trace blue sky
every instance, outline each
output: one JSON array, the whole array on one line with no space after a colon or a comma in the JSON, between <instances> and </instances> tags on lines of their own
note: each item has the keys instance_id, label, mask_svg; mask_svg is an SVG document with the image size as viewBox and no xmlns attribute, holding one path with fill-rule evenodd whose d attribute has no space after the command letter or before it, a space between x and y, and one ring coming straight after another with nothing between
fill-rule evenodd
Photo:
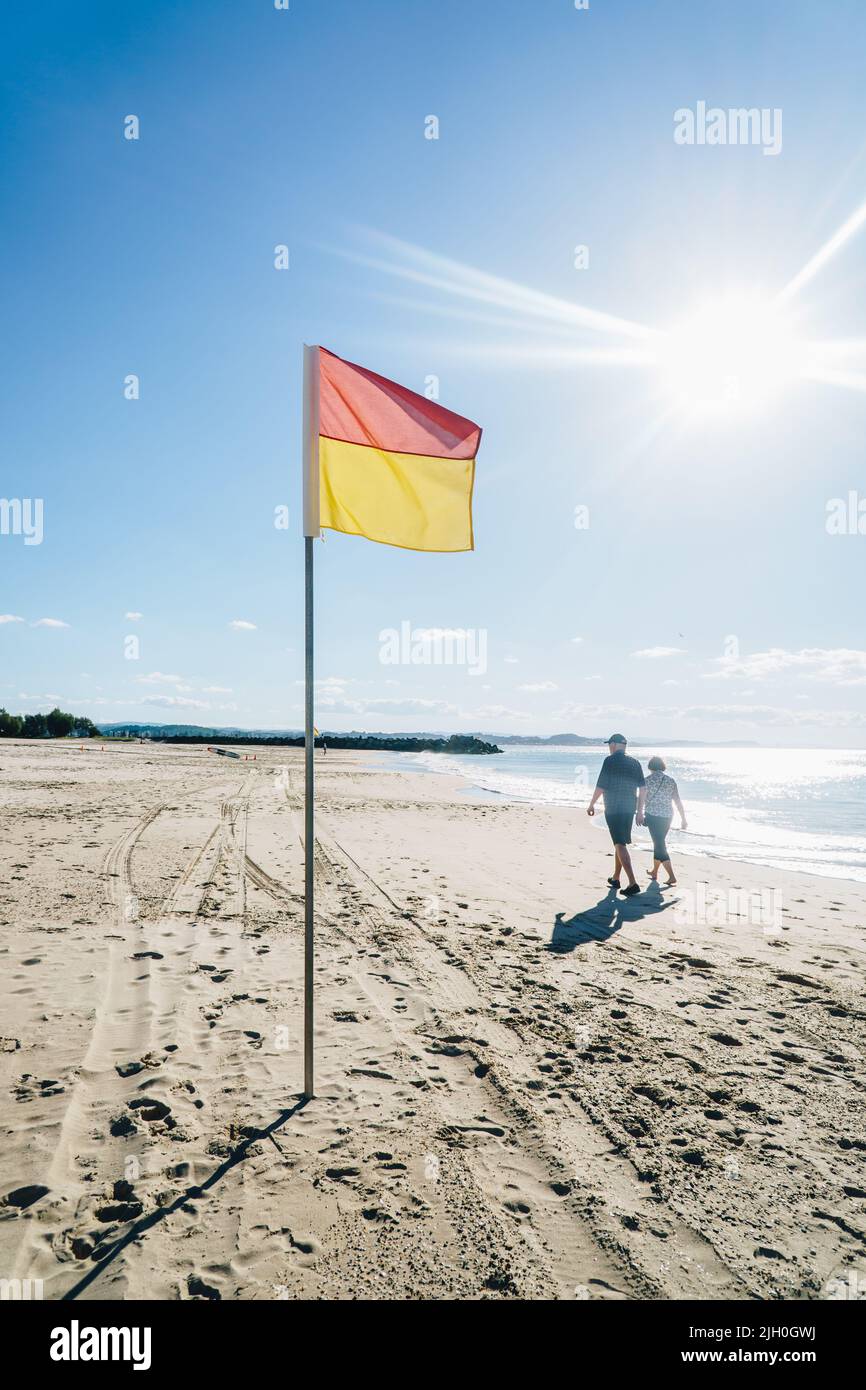
<instances>
[{"instance_id":1,"label":"blue sky","mask_svg":"<svg viewBox=\"0 0 866 1390\"><path fill-rule=\"evenodd\" d=\"M485 426L475 493L476 552L458 556L416 555L329 533L317 547L319 727L608 733L844 746L866 745L862 576L866 535L827 532L834 499L866 496L862 445L866 408L859 346L831 359L833 383L797 373L764 390L764 341L747 315L727 346L695 311L708 302L768 304L866 200L866 100L862 80L866 10L856 2L695 5L687 0L593 0L585 13L568 0L292 1L285 12L269 1L70 5L52 1L3 11L0 102L5 330L0 392L4 498L43 500L42 544L28 545L10 522L0 542L0 703L19 712L58 704L100 718L295 728L302 722L302 560L299 468L301 343L315 341L421 391L437 377L441 402ZM789 301L767 342L831 342L860 343L866 230L841 245ZM782 111L782 149L769 156L759 144L676 144L674 111L707 106ZM380 633L407 622L416 629L485 633L485 663L383 665ZM686 328L661 366L588 361L586 354L644 347L643 337L586 327L575 306L653 329ZM727 375L728 359L761 387L742 410L702 398L712 373ZM289 246L290 269L274 268L274 247ZM126 116L139 117L139 139L124 139ZM140 378L139 400L123 394L130 373ZM575 247L588 246L589 267L575 268ZM288 530L273 525L281 505L291 509Z\"/></svg>"}]
</instances>

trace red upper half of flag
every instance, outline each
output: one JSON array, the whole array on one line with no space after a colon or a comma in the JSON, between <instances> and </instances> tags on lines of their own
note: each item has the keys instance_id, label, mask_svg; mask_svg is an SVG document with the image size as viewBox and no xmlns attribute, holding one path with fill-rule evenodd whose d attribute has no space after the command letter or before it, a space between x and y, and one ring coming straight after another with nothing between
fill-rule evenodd
<instances>
[{"instance_id":1,"label":"red upper half of flag","mask_svg":"<svg viewBox=\"0 0 866 1390\"><path fill-rule=\"evenodd\" d=\"M341 359L324 348L319 348L320 373L319 428L320 435L393 453L404 453L440 458L471 459L476 456L482 432L479 426L432 401L365 368Z\"/></svg>"}]
</instances>

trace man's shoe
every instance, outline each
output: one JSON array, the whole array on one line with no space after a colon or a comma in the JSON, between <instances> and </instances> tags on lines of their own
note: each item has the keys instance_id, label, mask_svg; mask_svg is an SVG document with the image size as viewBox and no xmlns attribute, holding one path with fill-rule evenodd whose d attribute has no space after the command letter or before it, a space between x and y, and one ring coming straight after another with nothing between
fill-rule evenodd
<instances>
[{"instance_id":1,"label":"man's shoe","mask_svg":"<svg viewBox=\"0 0 866 1390\"><path fill-rule=\"evenodd\" d=\"M615 877L610 877L606 880L610 886L618 888L620 887L620 880Z\"/></svg>"},{"instance_id":2,"label":"man's shoe","mask_svg":"<svg viewBox=\"0 0 866 1390\"><path fill-rule=\"evenodd\" d=\"M633 896L641 892L640 886L636 883L634 883L621 890L621 895L627 897Z\"/></svg>"}]
</instances>

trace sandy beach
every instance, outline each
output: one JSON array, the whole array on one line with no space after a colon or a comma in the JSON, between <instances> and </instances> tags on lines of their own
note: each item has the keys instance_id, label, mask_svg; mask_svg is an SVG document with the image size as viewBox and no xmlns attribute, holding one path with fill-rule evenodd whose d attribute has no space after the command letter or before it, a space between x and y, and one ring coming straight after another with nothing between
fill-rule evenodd
<instances>
[{"instance_id":1,"label":"sandy beach","mask_svg":"<svg viewBox=\"0 0 866 1390\"><path fill-rule=\"evenodd\" d=\"M607 890L610 841L581 811L476 798L454 777L380 768L357 753L318 757L317 1098L302 1107L302 765L294 750L249 749L249 761L218 758L202 747L95 742L2 743L2 1152L0 1274L42 1280L46 1299L810 1299L832 1297L832 1281L866 1271L866 1143L863 1119L863 885L681 856L678 888L625 901ZM773 916L748 907L775 894Z\"/></svg>"}]
</instances>

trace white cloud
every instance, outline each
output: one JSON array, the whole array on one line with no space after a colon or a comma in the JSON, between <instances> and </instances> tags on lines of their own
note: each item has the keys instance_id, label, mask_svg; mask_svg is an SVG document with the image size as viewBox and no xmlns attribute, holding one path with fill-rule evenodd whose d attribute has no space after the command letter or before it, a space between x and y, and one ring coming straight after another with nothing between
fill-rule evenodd
<instances>
[{"instance_id":1,"label":"white cloud","mask_svg":"<svg viewBox=\"0 0 866 1390\"><path fill-rule=\"evenodd\" d=\"M552 712L552 718L558 722L576 721L591 725L600 722L606 726L609 720L642 717L650 711L617 704L578 704L570 703ZM592 728L580 730L584 733L605 732Z\"/></svg>"},{"instance_id":2,"label":"white cloud","mask_svg":"<svg viewBox=\"0 0 866 1390\"><path fill-rule=\"evenodd\" d=\"M362 701L365 712L372 713L413 714L453 714L457 713L456 707L447 701L435 699L411 698L399 699L381 698Z\"/></svg>"},{"instance_id":3,"label":"white cloud","mask_svg":"<svg viewBox=\"0 0 866 1390\"><path fill-rule=\"evenodd\" d=\"M809 725L844 728L866 726L866 710L805 710L765 705L743 706L721 706L697 706L679 711L677 717L692 719L722 720L747 724L767 724L779 726Z\"/></svg>"},{"instance_id":4,"label":"white cloud","mask_svg":"<svg viewBox=\"0 0 866 1390\"><path fill-rule=\"evenodd\" d=\"M587 725L612 718L628 719L645 725L652 721L674 721L678 724L689 722L739 724L745 727L771 726L788 727L812 726L826 728L843 728L866 727L866 710L830 710L794 709L782 706L762 705L627 706L623 705L580 705L572 704L554 712L553 717L558 720L579 721Z\"/></svg>"},{"instance_id":5,"label":"white cloud","mask_svg":"<svg viewBox=\"0 0 866 1390\"><path fill-rule=\"evenodd\" d=\"M163 696L144 697L142 704L157 706L165 708L198 709L210 709L209 703L180 696Z\"/></svg>"},{"instance_id":6,"label":"white cloud","mask_svg":"<svg viewBox=\"0 0 866 1390\"><path fill-rule=\"evenodd\" d=\"M317 693L330 694L342 697L345 693L345 687L352 682L347 678L329 676L314 680L314 687ZM302 688L306 682L302 679L295 679L293 684Z\"/></svg>"},{"instance_id":7,"label":"white cloud","mask_svg":"<svg viewBox=\"0 0 866 1390\"><path fill-rule=\"evenodd\" d=\"M233 693L232 688L215 685L211 685L203 687L203 693L224 694Z\"/></svg>"},{"instance_id":8,"label":"white cloud","mask_svg":"<svg viewBox=\"0 0 866 1390\"><path fill-rule=\"evenodd\" d=\"M331 714L366 715L419 715L423 716L438 715L454 715L458 713L457 707L443 700L414 698L399 699L395 698L350 699L338 691L333 694L317 695L316 710L319 715L326 711Z\"/></svg>"},{"instance_id":9,"label":"white cloud","mask_svg":"<svg viewBox=\"0 0 866 1390\"><path fill-rule=\"evenodd\" d=\"M507 718L522 721L528 721L534 717L523 711L518 711L502 705L490 704L471 710L461 711L461 716L464 720L477 721L492 719L502 719Z\"/></svg>"},{"instance_id":10,"label":"white cloud","mask_svg":"<svg viewBox=\"0 0 866 1390\"><path fill-rule=\"evenodd\" d=\"M559 688L557 684L551 681L543 681L543 682L520 684L517 688L519 691L529 693L546 693L555 691Z\"/></svg>"},{"instance_id":11,"label":"white cloud","mask_svg":"<svg viewBox=\"0 0 866 1390\"><path fill-rule=\"evenodd\" d=\"M144 615L140 612L131 611L125 613L125 619L131 621L138 621L142 620Z\"/></svg>"},{"instance_id":12,"label":"white cloud","mask_svg":"<svg viewBox=\"0 0 866 1390\"><path fill-rule=\"evenodd\" d=\"M507 656L503 659L506 664L519 664L519 659L513 656Z\"/></svg>"},{"instance_id":13,"label":"white cloud","mask_svg":"<svg viewBox=\"0 0 866 1390\"><path fill-rule=\"evenodd\" d=\"M257 625L247 620L236 619L229 622L228 626L232 629L238 631L252 631L257 630Z\"/></svg>"},{"instance_id":14,"label":"white cloud","mask_svg":"<svg viewBox=\"0 0 866 1390\"><path fill-rule=\"evenodd\" d=\"M572 643L576 644L580 644L584 641L583 637L575 636L570 639Z\"/></svg>"},{"instance_id":15,"label":"white cloud","mask_svg":"<svg viewBox=\"0 0 866 1390\"><path fill-rule=\"evenodd\" d=\"M781 648L772 648L765 651L738 658L721 657L713 662L715 669L704 674L704 679L733 679L762 680L777 676L791 676L843 685L866 685L866 650L838 648L831 649L809 648L792 651Z\"/></svg>"},{"instance_id":16,"label":"white cloud","mask_svg":"<svg viewBox=\"0 0 866 1390\"><path fill-rule=\"evenodd\" d=\"M0 616L0 625L10 623L24 623L24 618L15 615L5 614Z\"/></svg>"},{"instance_id":17,"label":"white cloud","mask_svg":"<svg viewBox=\"0 0 866 1390\"><path fill-rule=\"evenodd\" d=\"M71 625L62 620L46 617L38 620L31 625L35 627L42 627L56 629L67 628Z\"/></svg>"},{"instance_id":18,"label":"white cloud","mask_svg":"<svg viewBox=\"0 0 866 1390\"><path fill-rule=\"evenodd\" d=\"M179 675L162 673L157 670L146 675L136 677L136 682L149 685L168 684L179 686L184 683L184 678Z\"/></svg>"},{"instance_id":19,"label":"white cloud","mask_svg":"<svg viewBox=\"0 0 866 1390\"><path fill-rule=\"evenodd\" d=\"M657 646L639 650L632 653L633 656L640 659L660 659L683 653L683 649L667 646Z\"/></svg>"}]
</instances>

